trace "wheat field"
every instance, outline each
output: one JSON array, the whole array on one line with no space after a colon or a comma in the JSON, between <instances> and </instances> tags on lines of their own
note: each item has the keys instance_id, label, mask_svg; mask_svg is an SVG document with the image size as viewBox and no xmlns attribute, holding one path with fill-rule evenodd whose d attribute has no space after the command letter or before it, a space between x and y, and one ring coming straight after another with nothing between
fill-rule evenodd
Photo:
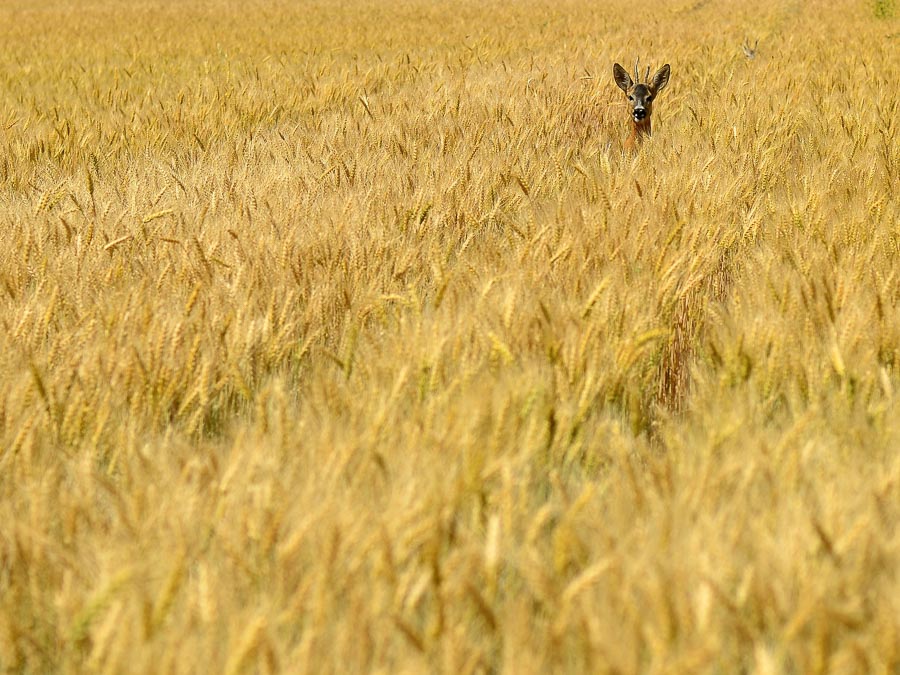
<instances>
[{"instance_id":1,"label":"wheat field","mask_svg":"<svg viewBox=\"0 0 900 675\"><path fill-rule=\"evenodd\" d=\"M900 14L890 1L675 0L641 7L623 0L229 2L6 0L0 17L0 672L134 673L900 673ZM632 64L672 65L672 79L654 107L654 136L636 153L623 152L629 112L612 78L612 63ZM752 59L740 47L760 40Z\"/></svg>"}]
</instances>

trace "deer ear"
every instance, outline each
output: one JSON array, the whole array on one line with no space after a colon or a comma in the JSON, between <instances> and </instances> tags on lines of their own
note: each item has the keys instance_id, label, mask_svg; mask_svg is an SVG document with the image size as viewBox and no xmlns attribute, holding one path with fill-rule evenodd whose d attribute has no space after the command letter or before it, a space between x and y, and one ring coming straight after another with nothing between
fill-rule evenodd
<instances>
[{"instance_id":1,"label":"deer ear","mask_svg":"<svg viewBox=\"0 0 900 675\"><path fill-rule=\"evenodd\" d=\"M614 79L618 87L627 93L628 91L634 84L631 78L622 66L617 63L614 63L613 70Z\"/></svg>"},{"instance_id":2,"label":"deer ear","mask_svg":"<svg viewBox=\"0 0 900 675\"><path fill-rule=\"evenodd\" d=\"M650 82L649 87L654 94L655 94L665 88L668 83L670 75L670 64L666 64L656 72Z\"/></svg>"}]
</instances>

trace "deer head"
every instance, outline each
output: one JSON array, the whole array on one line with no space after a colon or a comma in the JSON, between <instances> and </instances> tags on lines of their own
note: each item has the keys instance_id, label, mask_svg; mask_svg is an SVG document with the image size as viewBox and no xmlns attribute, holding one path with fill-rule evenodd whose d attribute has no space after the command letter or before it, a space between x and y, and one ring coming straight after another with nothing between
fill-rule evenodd
<instances>
[{"instance_id":1,"label":"deer head","mask_svg":"<svg viewBox=\"0 0 900 675\"><path fill-rule=\"evenodd\" d=\"M670 75L670 64L663 65L649 80L650 67L647 68L644 84L640 82L638 65L636 61L634 72L634 81L622 66L617 63L614 64L613 71L615 81L619 88L625 92L631 106L631 113L634 124L634 130L633 135L639 139L645 135L650 135L651 129L650 122L653 102L660 91L665 88L668 83Z\"/></svg>"}]
</instances>

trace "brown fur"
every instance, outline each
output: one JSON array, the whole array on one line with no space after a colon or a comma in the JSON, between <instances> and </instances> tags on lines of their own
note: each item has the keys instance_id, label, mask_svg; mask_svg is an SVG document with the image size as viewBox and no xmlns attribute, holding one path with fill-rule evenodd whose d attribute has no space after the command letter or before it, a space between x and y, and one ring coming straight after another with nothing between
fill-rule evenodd
<instances>
[{"instance_id":1,"label":"brown fur","mask_svg":"<svg viewBox=\"0 0 900 675\"><path fill-rule=\"evenodd\" d=\"M632 120L631 127L631 132L626 139L625 144L626 149L630 151L635 150L642 143L644 138L651 136L651 121L649 117L639 123Z\"/></svg>"}]
</instances>

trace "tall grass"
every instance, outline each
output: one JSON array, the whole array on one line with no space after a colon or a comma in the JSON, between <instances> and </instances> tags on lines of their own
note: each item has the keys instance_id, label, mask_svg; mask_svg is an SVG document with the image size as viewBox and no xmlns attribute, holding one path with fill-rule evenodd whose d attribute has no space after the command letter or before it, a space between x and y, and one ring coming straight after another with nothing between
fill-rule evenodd
<instances>
[{"instance_id":1,"label":"tall grass","mask_svg":"<svg viewBox=\"0 0 900 675\"><path fill-rule=\"evenodd\" d=\"M0 669L12 672L595 672L896 673L900 665L900 245L897 27L861 2L670 2L636 13L632 2L302 2L48 2L39 7L16 0L0 7ZM623 153L628 115L610 67L639 57L646 64L672 63L672 81L654 107L654 137L635 155ZM740 49L747 37L760 40L753 60Z\"/></svg>"}]
</instances>

